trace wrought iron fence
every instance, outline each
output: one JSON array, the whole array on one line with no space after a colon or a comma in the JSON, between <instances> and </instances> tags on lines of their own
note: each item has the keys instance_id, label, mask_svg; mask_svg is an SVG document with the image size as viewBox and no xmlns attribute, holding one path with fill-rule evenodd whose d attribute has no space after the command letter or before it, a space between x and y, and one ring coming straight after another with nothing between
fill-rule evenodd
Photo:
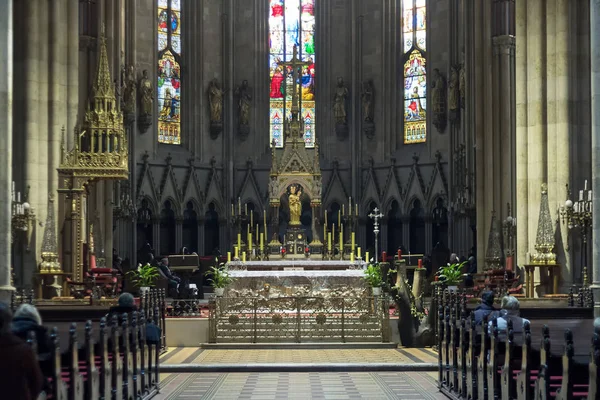
<instances>
[{"instance_id":1,"label":"wrought iron fence","mask_svg":"<svg viewBox=\"0 0 600 400\"><path fill-rule=\"evenodd\" d=\"M210 343L239 342L250 343L275 342L389 342L391 335L389 321L389 298L385 297L279 297L275 298L241 297L230 298L224 297L212 298L209 303L209 320L210 326L209 339Z\"/></svg>"}]
</instances>

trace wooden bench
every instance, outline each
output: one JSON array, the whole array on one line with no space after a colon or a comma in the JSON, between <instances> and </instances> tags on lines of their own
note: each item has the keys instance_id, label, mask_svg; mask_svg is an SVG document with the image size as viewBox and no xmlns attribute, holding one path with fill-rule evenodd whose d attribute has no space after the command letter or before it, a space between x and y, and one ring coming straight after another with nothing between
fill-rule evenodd
<instances>
[{"instance_id":1,"label":"wooden bench","mask_svg":"<svg viewBox=\"0 0 600 400\"><path fill-rule=\"evenodd\" d=\"M446 302L441 301L438 310L438 345L439 349L438 376L440 390L449 397L455 399L575 399L600 399L598 364L600 360L600 332L594 332L590 320L569 321L567 329L556 328L562 321L554 320L553 332L565 332L562 340L551 334L551 329L546 325L534 328L540 321L525 322L522 334L515 334L512 323L509 319L505 340L499 340L497 321L493 319L490 335L486 319L481 326L476 327L473 312L469 317L464 296L451 294L446 297ZM584 338L586 334L593 333L592 348ZM534 345L536 338L533 333L533 329L539 330L539 346Z\"/></svg>"},{"instance_id":2,"label":"wooden bench","mask_svg":"<svg viewBox=\"0 0 600 400\"><path fill-rule=\"evenodd\" d=\"M131 318L126 314L122 314L120 324L116 315L108 321L103 317L99 324L99 338L96 342L93 336L93 324L90 320L85 324L84 345L80 348L77 330L77 324L73 323L68 334L68 350L61 354L59 334L56 328L51 329L50 354L40 355L39 360L45 380L45 392L48 399L63 400L106 399L151 399L159 390L159 366L160 342L148 344L146 338L147 321L144 312L132 313ZM31 331L28 340L35 351L37 346L35 335ZM158 323L158 318L155 318L154 323Z\"/></svg>"}]
</instances>

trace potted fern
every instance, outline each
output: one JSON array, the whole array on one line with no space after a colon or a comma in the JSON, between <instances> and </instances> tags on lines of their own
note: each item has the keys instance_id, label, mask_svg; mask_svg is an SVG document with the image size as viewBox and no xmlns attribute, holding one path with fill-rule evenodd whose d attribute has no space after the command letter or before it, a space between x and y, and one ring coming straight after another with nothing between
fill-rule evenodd
<instances>
[{"instance_id":1,"label":"potted fern","mask_svg":"<svg viewBox=\"0 0 600 400\"><path fill-rule=\"evenodd\" d=\"M364 271L364 278L367 283L372 287L372 291L374 296L381 296L381 288L383 284L383 278L381 269L378 263L376 264L369 264Z\"/></svg>"},{"instance_id":2,"label":"potted fern","mask_svg":"<svg viewBox=\"0 0 600 400\"><path fill-rule=\"evenodd\" d=\"M150 264L151 263L146 263L145 265L139 264L137 270L132 270L127 273L133 285L139 288L141 296L151 289L150 288L155 286L157 280L160 275L157 267Z\"/></svg>"},{"instance_id":3,"label":"potted fern","mask_svg":"<svg viewBox=\"0 0 600 400\"><path fill-rule=\"evenodd\" d=\"M221 263L219 266L215 266L211 267L207 273L209 277L209 281L214 289L215 294L220 297L223 296L225 287L232 283L234 279L229 273L229 271L225 268L225 264Z\"/></svg>"},{"instance_id":4,"label":"potted fern","mask_svg":"<svg viewBox=\"0 0 600 400\"><path fill-rule=\"evenodd\" d=\"M463 278L463 274L462 270L466 262L461 262L459 263L449 263L445 266L440 267L437 273L439 280L445 284L448 289L456 291Z\"/></svg>"}]
</instances>

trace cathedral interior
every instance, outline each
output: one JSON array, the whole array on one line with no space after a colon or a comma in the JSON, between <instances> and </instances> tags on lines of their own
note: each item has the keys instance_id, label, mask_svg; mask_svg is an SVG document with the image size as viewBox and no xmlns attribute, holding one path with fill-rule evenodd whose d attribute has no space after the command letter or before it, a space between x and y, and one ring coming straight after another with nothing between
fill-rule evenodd
<instances>
[{"instance_id":1,"label":"cathedral interior","mask_svg":"<svg viewBox=\"0 0 600 400\"><path fill-rule=\"evenodd\" d=\"M150 252L156 259L183 254L206 258L266 262L270 256L285 259L351 260L392 255L432 259L453 253L477 266L473 272L514 270L516 283L528 297L565 294L574 287L588 287L600 297L600 243L599 224L600 70L600 5L598 1L570 0L21 0L0 2L0 97L3 105L0 109L0 180L6 185L0 201L5 212L0 214L0 298L8 299L15 289L34 289L41 299L68 294L67 281L82 282L92 268L119 265L130 269L146 262ZM555 265L553 289L546 289L538 264Z\"/></svg>"}]
</instances>

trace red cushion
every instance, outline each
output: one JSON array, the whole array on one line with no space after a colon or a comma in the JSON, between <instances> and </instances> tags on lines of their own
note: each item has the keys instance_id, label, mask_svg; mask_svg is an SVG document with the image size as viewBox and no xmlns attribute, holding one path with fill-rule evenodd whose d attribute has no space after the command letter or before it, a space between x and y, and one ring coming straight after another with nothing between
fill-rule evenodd
<instances>
[{"instance_id":1,"label":"red cushion","mask_svg":"<svg viewBox=\"0 0 600 400\"><path fill-rule=\"evenodd\" d=\"M90 271L95 274L112 274L113 270L112 268L92 268Z\"/></svg>"}]
</instances>

